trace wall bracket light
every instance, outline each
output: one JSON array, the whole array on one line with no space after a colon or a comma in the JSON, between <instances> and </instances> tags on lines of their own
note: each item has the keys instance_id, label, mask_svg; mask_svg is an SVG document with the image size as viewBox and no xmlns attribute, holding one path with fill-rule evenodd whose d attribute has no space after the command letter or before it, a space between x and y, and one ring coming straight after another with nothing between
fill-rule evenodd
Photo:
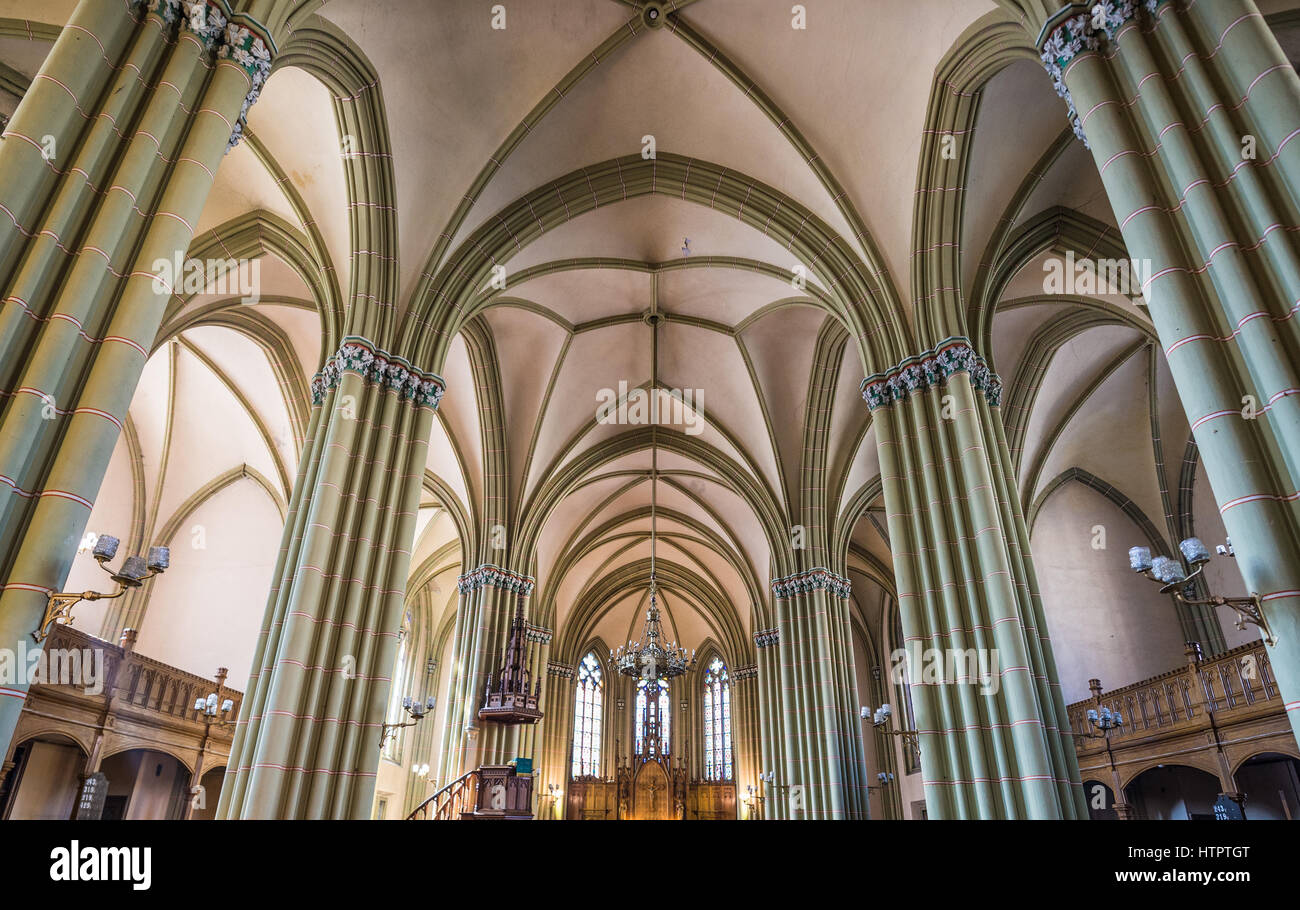
<instances>
[{"instance_id":1,"label":"wall bracket light","mask_svg":"<svg viewBox=\"0 0 1300 910\"><path fill-rule=\"evenodd\" d=\"M80 592L50 592L47 596L47 606L43 617L36 630L31 633L37 643L43 642L48 636L53 625L72 623L72 608L81 601L116 599L124 595L129 590L140 587L146 580L165 571L169 565L169 547L153 547L149 549L147 559L136 556L127 557L119 569L115 572L106 565L116 555L120 542L118 538L102 534L96 540L92 555L98 564L119 587L113 595L91 591Z\"/></svg>"},{"instance_id":2,"label":"wall bracket light","mask_svg":"<svg viewBox=\"0 0 1300 910\"><path fill-rule=\"evenodd\" d=\"M1181 541L1180 548L1183 558L1194 569L1189 576L1179 561L1163 556L1152 557L1150 549L1145 547L1134 547L1129 550L1130 567L1137 573L1145 576L1161 585L1161 593L1171 594L1181 603L1193 606L1229 607L1237 613L1237 629L1244 629L1247 623L1260 627L1267 645L1276 646L1277 640L1263 612L1261 597L1255 592L1246 597L1231 597L1211 594L1205 599L1190 597L1185 593L1196 579L1203 576L1204 569L1210 559L1209 551L1198 538L1193 537ZM1220 556L1236 558L1230 539L1216 549Z\"/></svg>"},{"instance_id":3,"label":"wall bracket light","mask_svg":"<svg viewBox=\"0 0 1300 910\"><path fill-rule=\"evenodd\" d=\"M409 696L403 698L402 707L413 720L404 723L394 724L386 723L382 725L380 743L381 750L385 747L389 738L395 734L397 730L415 725L426 716L427 712L434 708L436 700L433 696L422 702L416 701Z\"/></svg>"},{"instance_id":4,"label":"wall bracket light","mask_svg":"<svg viewBox=\"0 0 1300 910\"><path fill-rule=\"evenodd\" d=\"M873 713L869 707L865 706L861 708L861 719L870 719L874 727L882 734L901 737L904 743L919 753L920 749L919 738L919 732L915 730L898 730L890 729L889 723L892 716L892 707L886 703L877 708Z\"/></svg>"}]
</instances>

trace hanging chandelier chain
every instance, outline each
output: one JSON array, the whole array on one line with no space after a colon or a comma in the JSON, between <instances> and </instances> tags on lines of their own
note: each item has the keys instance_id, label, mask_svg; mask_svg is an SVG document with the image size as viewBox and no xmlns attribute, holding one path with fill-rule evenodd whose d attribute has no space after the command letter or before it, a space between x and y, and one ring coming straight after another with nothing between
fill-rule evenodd
<instances>
[{"instance_id":1,"label":"hanging chandelier chain","mask_svg":"<svg viewBox=\"0 0 1300 910\"><path fill-rule=\"evenodd\" d=\"M651 548L649 598L645 627L639 640L611 652L611 660L621 674L644 679L671 678L686 673L694 663L694 653L688 661L685 649L673 642L663 643L657 600L657 421L651 421ZM658 395L658 317L652 305L651 329L652 365L651 394Z\"/></svg>"},{"instance_id":2,"label":"hanging chandelier chain","mask_svg":"<svg viewBox=\"0 0 1300 910\"><path fill-rule=\"evenodd\" d=\"M651 604L654 608L657 583L656 573L657 537L657 421L651 420L652 462L651 479L652 487L651 532L651 561L650 584ZM658 372L658 321L657 317L651 321L652 337L652 371L651 394L657 396ZM655 414L653 406L650 413Z\"/></svg>"}]
</instances>

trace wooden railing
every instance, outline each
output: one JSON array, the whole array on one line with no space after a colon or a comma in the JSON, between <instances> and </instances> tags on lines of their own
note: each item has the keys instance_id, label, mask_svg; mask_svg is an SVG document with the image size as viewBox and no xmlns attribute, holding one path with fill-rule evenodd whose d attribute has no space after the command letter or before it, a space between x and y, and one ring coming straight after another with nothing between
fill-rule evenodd
<instances>
[{"instance_id":1,"label":"wooden railing","mask_svg":"<svg viewBox=\"0 0 1300 910\"><path fill-rule=\"evenodd\" d=\"M1111 733L1110 740L1115 744L1204 724L1209 711L1220 721L1284 710L1269 658L1262 641L1242 645L1211 659L1189 664L1155 677L1070 705L1067 712L1072 730L1080 734L1095 733L1086 712L1104 706L1123 715L1124 725ZM1080 743L1080 751L1101 747L1087 741Z\"/></svg>"},{"instance_id":2,"label":"wooden railing","mask_svg":"<svg viewBox=\"0 0 1300 910\"><path fill-rule=\"evenodd\" d=\"M194 704L216 690L215 682L95 637L67 625L56 624L43 644L47 656L57 653L103 654L101 691L91 694L83 680L45 679L33 685L33 694L38 695L42 692L81 702L98 703L116 713L127 713L145 722L150 715L162 720L192 724L198 729L202 727L193 711ZM229 717L237 717L243 696L241 692L222 686L221 700L229 699L235 703ZM58 677L57 668L51 667L50 676Z\"/></svg>"},{"instance_id":3,"label":"wooden railing","mask_svg":"<svg viewBox=\"0 0 1300 910\"><path fill-rule=\"evenodd\" d=\"M422 803L408 816L408 820L461 820L462 813L475 811L477 802L480 773L477 768L466 773L436 792Z\"/></svg>"}]
</instances>

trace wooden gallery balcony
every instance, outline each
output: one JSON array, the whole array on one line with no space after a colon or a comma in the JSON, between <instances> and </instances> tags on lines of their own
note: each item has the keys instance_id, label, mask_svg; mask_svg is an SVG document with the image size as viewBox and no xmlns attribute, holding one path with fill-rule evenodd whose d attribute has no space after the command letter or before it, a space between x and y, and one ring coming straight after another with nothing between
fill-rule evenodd
<instances>
[{"instance_id":1,"label":"wooden gallery balcony","mask_svg":"<svg viewBox=\"0 0 1300 910\"><path fill-rule=\"evenodd\" d=\"M134 652L135 632L127 629L119 646L64 625L55 625L45 642L40 674L30 688L11 747L0 773L0 818L209 818L214 814L243 694L224 685L226 670L220 669L215 680L206 679Z\"/></svg>"},{"instance_id":2,"label":"wooden gallery balcony","mask_svg":"<svg viewBox=\"0 0 1300 910\"><path fill-rule=\"evenodd\" d=\"M1214 817L1218 793L1242 797L1248 818L1298 818L1296 775L1300 754L1263 642L1241 645L1211 659L1202 659L1198 648L1188 648L1185 666L1116 690L1104 692L1098 679L1090 680L1093 698L1070 705L1067 709L1085 791L1094 818L1179 818ZM1089 710L1104 715L1105 709L1122 714L1123 723L1103 734L1089 719ZM1279 765L1264 771L1261 762Z\"/></svg>"}]
</instances>

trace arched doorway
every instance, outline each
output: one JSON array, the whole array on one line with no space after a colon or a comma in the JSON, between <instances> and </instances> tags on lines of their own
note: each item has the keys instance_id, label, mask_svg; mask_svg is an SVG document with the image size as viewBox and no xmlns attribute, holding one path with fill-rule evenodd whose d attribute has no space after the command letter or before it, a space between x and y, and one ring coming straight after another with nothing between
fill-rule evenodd
<instances>
[{"instance_id":1,"label":"arched doorway","mask_svg":"<svg viewBox=\"0 0 1300 910\"><path fill-rule=\"evenodd\" d=\"M1096 780L1083 780L1083 788L1089 811L1089 817L1093 820L1118 820L1119 816L1115 806L1115 800L1112 788Z\"/></svg>"},{"instance_id":2,"label":"arched doorway","mask_svg":"<svg viewBox=\"0 0 1300 910\"><path fill-rule=\"evenodd\" d=\"M1125 787L1126 801L1134 807L1135 818L1146 820L1206 820L1214 818L1214 805L1221 790L1218 778L1203 770L1181 765L1160 765L1142 772Z\"/></svg>"},{"instance_id":3,"label":"arched doorway","mask_svg":"<svg viewBox=\"0 0 1300 910\"><path fill-rule=\"evenodd\" d=\"M1246 797L1245 815L1249 819L1282 820L1300 820L1300 761L1290 755L1268 752L1249 757L1238 769L1235 776L1239 788Z\"/></svg>"},{"instance_id":4,"label":"arched doorway","mask_svg":"<svg viewBox=\"0 0 1300 910\"><path fill-rule=\"evenodd\" d=\"M102 818L109 820L130 819L155 819L178 820L184 818L190 799L189 787L190 771L182 762L168 754L148 749L133 749L109 756L103 762L100 769L108 779L108 792Z\"/></svg>"},{"instance_id":5,"label":"arched doorway","mask_svg":"<svg viewBox=\"0 0 1300 910\"><path fill-rule=\"evenodd\" d=\"M70 738L56 733L34 737L17 746L14 753L13 792L7 795L0 794L0 807L4 807L3 818L16 820L63 820L73 817L81 784L81 775L85 768L87 755L80 745Z\"/></svg>"},{"instance_id":6,"label":"arched doorway","mask_svg":"<svg viewBox=\"0 0 1300 910\"><path fill-rule=\"evenodd\" d=\"M209 769L200 778L200 791L191 797L192 808L189 818L197 820L208 820L216 818L216 811L226 774L226 769L223 765Z\"/></svg>"}]
</instances>

